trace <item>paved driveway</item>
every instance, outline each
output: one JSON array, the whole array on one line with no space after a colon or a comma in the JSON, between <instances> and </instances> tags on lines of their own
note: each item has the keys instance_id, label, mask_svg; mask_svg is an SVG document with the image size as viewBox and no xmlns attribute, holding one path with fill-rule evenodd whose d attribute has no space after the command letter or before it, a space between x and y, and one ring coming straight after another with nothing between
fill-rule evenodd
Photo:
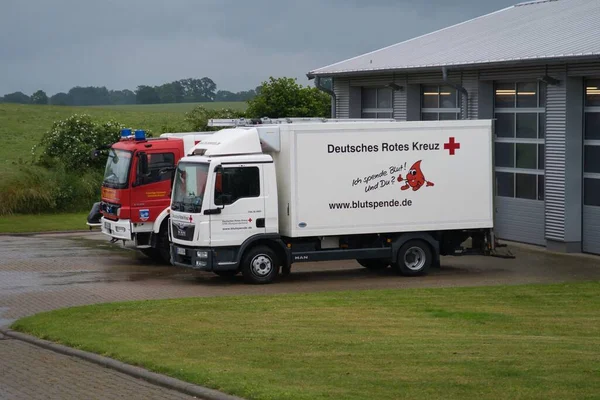
<instances>
[{"instance_id":1,"label":"paved driveway","mask_svg":"<svg viewBox=\"0 0 600 400\"><path fill-rule=\"evenodd\" d=\"M113 301L198 296L215 296L237 294L287 293L305 291L386 288L465 286L557 282L600 279L600 258L589 256L559 255L527 248L512 248L518 259L506 259L475 257L447 257L442 259L442 269L433 269L429 276L414 278L396 276L391 271L372 273L350 261L295 265L291 275L274 284L261 286L245 285L240 279L225 280L210 273L195 272L152 264L144 257L130 250L114 248L100 233L70 235L8 236L0 237L0 326L8 326L14 319L43 311L71 306ZM10 339L0 337L0 398L137 398L187 398L182 395L138 381L130 377L86 362L61 355Z\"/></svg>"}]
</instances>

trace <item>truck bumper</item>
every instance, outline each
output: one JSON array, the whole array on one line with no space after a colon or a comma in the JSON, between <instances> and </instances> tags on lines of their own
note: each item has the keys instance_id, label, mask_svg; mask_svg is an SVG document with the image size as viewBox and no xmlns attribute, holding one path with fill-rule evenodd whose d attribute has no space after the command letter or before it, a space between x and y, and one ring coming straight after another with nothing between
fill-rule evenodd
<instances>
[{"instance_id":1,"label":"truck bumper","mask_svg":"<svg viewBox=\"0 0 600 400\"><path fill-rule=\"evenodd\" d=\"M117 221L113 221L102 217L100 221L101 221L101 227L102 233L107 235L113 238L127 240L132 240L132 234L131 223L129 219L124 219Z\"/></svg>"},{"instance_id":2,"label":"truck bumper","mask_svg":"<svg viewBox=\"0 0 600 400\"><path fill-rule=\"evenodd\" d=\"M184 246L172 243L170 245L171 263L175 266L197 270L206 271L215 271L234 270L238 267L237 263L229 262L217 262L217 258L212 248L200 248Z\"/></svg>"}]
</instances>

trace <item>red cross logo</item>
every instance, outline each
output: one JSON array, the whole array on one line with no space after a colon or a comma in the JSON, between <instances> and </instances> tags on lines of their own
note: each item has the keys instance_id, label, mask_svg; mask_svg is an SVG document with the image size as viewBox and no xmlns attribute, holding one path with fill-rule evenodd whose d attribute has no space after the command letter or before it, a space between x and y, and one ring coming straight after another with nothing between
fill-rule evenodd
<instances>
[{"instance_id":1,"label":"red cross logo","mask_svg":"<svg viewBox=\"0 0 600 400\"><path fill-rule=\"evenodd\" d=\"M193 221L191 214L189 217L189 222L192 223Z\"/></svg>"},{"instance_id":2,"label":"red cross logo","mask_svg":"<svg viewBox=\"0 0 600 400\"><path fill-rule=\"evenodd\" d=\"M444 144L444 149L449 150L449 154L451 155L455 155L455 151L456 149L460 149L460 143L455 143L455 139L454 137L450 137L449 140L449 142Z\"/></svg>"},{"instance_id":3,"label":"red cross logo","mask_svg":"<svg viewBox=\"0 0 600 400\"><path fill-rule=\"evenodd\" d=\"M249 218L248 222L251 223L252 222L252 218Z\"/></svg>"}]
</instances>

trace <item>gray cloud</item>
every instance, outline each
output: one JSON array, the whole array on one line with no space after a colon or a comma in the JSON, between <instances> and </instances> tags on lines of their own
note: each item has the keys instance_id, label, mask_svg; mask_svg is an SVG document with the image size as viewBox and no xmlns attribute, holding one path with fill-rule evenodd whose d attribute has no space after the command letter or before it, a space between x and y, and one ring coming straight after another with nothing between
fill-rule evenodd
<instances>
[{"instance_id":1,"label":"gray cloud","mask_svg":"<svg viewBox=\"0 0 600 400\"><path fill-rule=\"evenodd\" d=\"M271 75L297 77L302 84L310 84L304 74L310 70L392 44L511 5L514 1L500 0L423 0L419 2L404 0L332 0L328 2L312 0L294 2L262 0L247 1L221 0L173 0L169 1L145 0L3 0L0 6L0 95L19 90L29 94L40 88L51 94L79 85L105 86L111 89L134 88L141 84L156 84L187 77L211 77L220 89L243 90L255 87Z\"/></svg>"}]
</instances>

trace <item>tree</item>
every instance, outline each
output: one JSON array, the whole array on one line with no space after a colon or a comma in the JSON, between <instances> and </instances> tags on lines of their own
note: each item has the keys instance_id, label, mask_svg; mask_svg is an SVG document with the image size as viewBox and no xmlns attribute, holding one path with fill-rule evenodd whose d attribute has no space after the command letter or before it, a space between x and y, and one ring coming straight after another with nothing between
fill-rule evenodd
<instances>
[{"instance_id":1,"label":"tree","mask_svg":"<svg viewBox=\"0 0 600 400\"><path fill-rule=\"evenodd\" d=\"M23 93L19 91L20 92L16 92L4 95L4 102L9 103L25 104L29 104L32 102L31 101L30 97Z\"/></svg>"},{"instance_id":2,"label":"tree","mask_svg":"<svg viewBox=\"0 0 600 400\"><path fill-rule=\"evenodd\" d=\"M37 90L31 97L31 101L33 104L37 104L44 105L48 104L48 97L44 91L42 90Z\"/></svg>"},{"instance_id":3,"label":"tree","mask_svg":"<svg viewBox=\"0 0 600 400\"><path fill-rule=\"evenodd\" d=\"M88 114L75 114L63 120L55 121L50 130L45 133L38 144L32 148L32 154L36 155L38 148L41 152L40 165L55 166L54 161L58 160L66 168L73 171L85 171L92 170L101 171L106 162L106 158L101 157L95 158L90 157L92 150L105 145L111 145L119 140L121 129L126 127L118 122L111 120L96 123ZM151 136L151 132L147 132L147 136Z\"/></svg>"},{"instance_id":4,"label":"tree","mask_svg":"<svg viewBox=\"0 0 600 400\"><path fill-rule=\"evenodd\" d=\"M67 93L61 92L60 92L50 97L50 101L49 99L51 105L58 105L65 106L72 105L72 102L70 97Z\"/></svg>"},{"instance_id":5,"label":"tree","mask_svg":"<svg viewBox=\"0 0 600 400\"><path fill-rule=\"evenodd\" d=\"M160 98L155 88L150 86L145 85L141 85L137 87L136 94L136 104L156 104L160 103Z\"/></svg>"},{"instance_id":6,"label":"tree","mask_svg":"<svg viewBox=\"0 0 600 400\"><path fill-rule=\"evenodd\" d=\"M84 87L76 86L69 90L68 94L69 94L71 100L71 104L76 106L91 105L105 105L110 104L109 93L106 87L92 87L94 86Z\"/></svg>"},{"instance_id":7,"label":"tree","mask_svg":"<svg viewBox=\"0 0 600 400\"><path fill-rule=\"evenodd\" d=\"M136 104L136 97L135 93L130 90L127 89L123 90L109 90L109 101L111 105L119 105Z\"/></svg>"},{"instance_id":8,"label":"tree","mask_svg":"<svg viewBox=\"0 0 600 400\"><path fill-rule=\"evenodd\" d=\"M296 82L296 79L287 77L277 78L270 77L268 82L264 82L260 87L256 96L248 101L248 107L245 115L250 118L257 118L266 117L273 118L296 117L331 117L331 100L329 95L316 88L307 87L303 87Z\"/></svg>"}]
</instances>

